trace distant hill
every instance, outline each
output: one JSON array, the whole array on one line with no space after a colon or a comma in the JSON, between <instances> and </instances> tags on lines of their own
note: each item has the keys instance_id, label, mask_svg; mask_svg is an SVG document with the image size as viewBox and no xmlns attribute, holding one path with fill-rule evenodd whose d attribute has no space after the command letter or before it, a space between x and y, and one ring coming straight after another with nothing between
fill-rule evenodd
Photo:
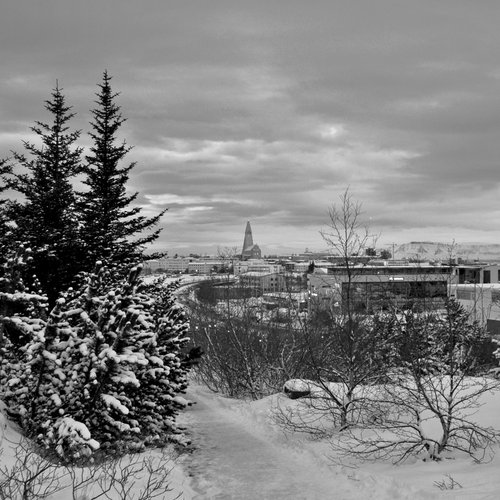
<instances>
[{"instance_id":1,"label":"distant hill","mask_svg":"<svg viewBox=\"0 0 500 500\"><path fill-rule=\"evenodd\" d=\"M477 260L491 262L500 262L500 244L466 243L452 245L448 243L444 243L423 241L424 242L412 242L400 245L395 245L394 250L394 258L398 259L403 258L417 258L427 260L447 260L450 256L454 258L461 258L468 261Z\"/></svg>"}]
</instances>

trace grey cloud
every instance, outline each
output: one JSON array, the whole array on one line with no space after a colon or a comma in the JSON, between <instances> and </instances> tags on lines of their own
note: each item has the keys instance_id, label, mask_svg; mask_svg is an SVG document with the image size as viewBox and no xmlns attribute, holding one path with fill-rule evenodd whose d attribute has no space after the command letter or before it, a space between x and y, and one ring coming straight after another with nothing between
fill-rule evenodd
<instances>
[{"instance_id":1,"label":"grey cloud","mask_svg":"<svg viewBox=\"0 0 500 500\"><path fill-rule=\"evenodd\" d=\"M3 63L0 81L0 156L20 147L20 140L36 119L44 120L43 100L48 97L57 77L76 113L74 128L86 129L96 85L105 67L110 71L124 116L128 118L121 134L134 147L128 158L137 163L130 180L130 188L141 192L138 202L150 213L170 205L162 221L166 228L160 244L190 247L239 240L246 220L254 217L264 243L271 245L305 244L304 234L320 246L316 233L324 221L327 207L348 184L389 238L409 234L404 228L434 231L440 224L458 233L473 235L493 223L490 214L497 200L500 114L498 60L500 5L451 0L414 2L397 0L355 0L347 2L284 0L280 2L230 0L173 2L119 0L72 2L53 0L38 2L20 0L3 4L0 22L0 55ZM178 203L152 202L151 196L168 193L187 199ZM321 134L330 127L338 127L340 134Z\"/></svg>"}]
</instances>

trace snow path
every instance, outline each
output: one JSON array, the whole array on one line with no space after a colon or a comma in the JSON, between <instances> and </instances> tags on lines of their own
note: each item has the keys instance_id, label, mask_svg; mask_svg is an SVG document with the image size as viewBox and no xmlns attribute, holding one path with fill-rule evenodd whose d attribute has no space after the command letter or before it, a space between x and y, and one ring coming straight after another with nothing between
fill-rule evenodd
<instances>
[{"instance_id":1,"label":"snow path","mask_svg":"<svg viewBox=\"0 0 500 500\"><path fill-rule=\"evenodd\" d=\"M329 482L324 480L329 471L318 471L315 478L309 467L302 463L297 455L273 444L262 436L256 435L255 429L249 429L235 411L224 405L224 399L215 396L200 387L195 387L188 392L188 397L197 403L185 412L185 420L192 437L195 450L186 461L184 466L192 477L191 487L197 494L193 498L236 499L316 499L339 498L334 495L336 486L334 472Z\"/></svg>"},{"instance_id":2,"label":"snow path","mask_svg":"<svg viewBox=\"0 0 500 500\"><path fill-rule=\"evenodd\" d=\"M278 435L273 436L258 422L253 421L238 408L234 401L213 394L196 384L189 389L187 397L197 403L183 414L182 423L186 425L195 449L192 454L184 456L182 467L191 478L190 488L194 490L193 499L274 499L313 500L374 498L366 483L351 479L344 473L340 473L319 460L311 453L282 443L277 443Z\"/></svg>"}]
</instances>

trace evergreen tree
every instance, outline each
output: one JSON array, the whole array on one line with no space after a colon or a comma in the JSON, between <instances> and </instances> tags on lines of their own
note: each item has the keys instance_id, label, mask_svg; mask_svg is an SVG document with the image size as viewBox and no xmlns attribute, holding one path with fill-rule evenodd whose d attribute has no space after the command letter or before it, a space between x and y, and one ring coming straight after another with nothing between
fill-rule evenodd
<instances>
[{"instance_id":1,"label":"evergreen tree","mask_svg":"<svg viewBox=\"0 0 500 500\"><path fill-rule=\"evenodd\" d=\"M49 303L54 306L59 290L63 290L70 285L79 271L80 251L78 232L78 222L75 215L75 194L71 183L81 168L81 149L75 145L80 135L80 131L70 131L68 123L74 115L65 100L60 88L56 86L52 93L52 99L45 102L45 107L54 118L51 124L38 121L31 129L39 138L42 144L38 146L27 141L22 142L28 155L13 152L14 173L9 182L9 186L24 196L24 201L11 203L9 211L11 220L15 222L17 239L24 241L33 251L33 269L49 298Z\"/></svg>"},{"instance_id":2,"label":"evergreen tree","mask_svg":"<svg viewBox=\"0 0 500 500\"><path fill-rule=\"evenodd\" d=\"M28 270L32 259L31 251L19 242L13 242L17 248L2 247L2 258L3 262L0 268L0 364L7 355L8 362L15 363L21 349L30 339L32 326L47 319L47 297L40 291L40 284L36 278L30 275ZM25 327L29 323L31 327Z\"/></svg>"},{"instance_id":3,"label":"evergreen tree","mask_svg":"<svg viewBox=\"0 0 500 500\"><path fill-rule=\"evenodd\" d=\"M8 208L8 199L4 198L0 198L0 249L2 250L0 259L3 263L6 248L11 246L12 239L11 237L11 224L9 223ZM11 167L5 159L0 160L0 194L4 192L8 187L8 181L5 176L11 174Z\"/></svg>"},{"instance_id":4,"label":"evergreen tree","mask_svg":"<svg viewBox=\"0 0 500 500\"><path fill-rule=\"evenodd\" d=\"M127 278L117 282L113 272L98 263L93 273L85 274L83 287L69 291L58 300L47 319L35 321L32 317L17 317L18 325L29 333L29 340L14 363L5 356L0 365L0 383L5 389L3 397L11 416L17 420L29 436L65 460L75 460L89 455L99 448L105 453L118 453L128 450L137 450L149 445L182 440L175 424L175 415L189 403L180 396L186 389L188 371L193 360L182 355L182 349L189 340L186 336L188 324L184 311L173 294L174 289L160 284L146 287L140 280L140 266L131 269Z\"/></svg>"},{"instance_id":5,"label":"evergreen tree","mask_svg":"<svg viewBox=\"0 0 500 500\"><path fill-rule=\"evenodd\" d=\"M84 167L85 178L84 183L88 186L89 190L81 194L81 208L86 246L86 256L85 265L87 270L91 270L96 261L103 259L109 264L121 264L132 265L143 257L144 246L159 237L160 229L152 230L164 212L154 217L149 218L140 214L141 208L132 206L139 193L127 194L126 189L130 171L134 168L135 164L122 165L124 158L131 149L125 142L118 142L117 134L124 121L119 106L114 102L119 93L113 93L110 82L111 78L105 70L97 95L96 108L91 111L93 118L91 125L92 130L89 134L93 142Z\"/></svg>"},{"instance_id":6,"label":"evergreen tree","mask_svg":"<svg viewBox=\"0 0 500 500\"><path fill-rule=\"evenodd\" d=\"M0 159L0 194L4 192L8 187L8 182L5 178L5 174L6 175L11 173L11 167L8 163L6 159ZM5 199L0 199L0 207L1 207L5 204L7 200Z\"/></svg>"}]
</instances>

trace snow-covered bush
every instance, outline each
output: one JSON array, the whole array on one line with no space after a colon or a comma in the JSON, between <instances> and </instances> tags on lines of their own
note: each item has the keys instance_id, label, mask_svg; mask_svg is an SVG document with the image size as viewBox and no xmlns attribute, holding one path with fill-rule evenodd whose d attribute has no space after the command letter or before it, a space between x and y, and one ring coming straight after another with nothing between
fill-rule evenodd
<instances>
[{"instance_id":1,"label":"snow-covered bush","mask_svg":"<svg viewBox=\"0 0 500 500\"><path fill-rule=\"evenodd\" d=\"M38 282L35 277L29 275L28 271L31 258L31 250L18 242L15 249L10 249L3 248L2 261L0 267L0 390L2 394L11 388L21 392L21 386L16 387L20 381L15 375L16 370L20 367L20 361L25 355L25 348L32 338L45 327L48 314L47 309L47 297L40 292Z\"/></svg>"},{"instance_id":2,"label":"snow-covered bush","mask_svg":"<svg viewBox=\"0 0 500 500\"><path fill-rule=\"evenodd\" d=\"M16 365L3 364L4 399L11 413L31 437L64 460L83 459L98 448L104 453L117 453L179 438L175 422L176 415L187 403L179 396L187 387L188 363L184 363L181 351L187 340L188 322L184 311L173 295L175 285L164 287L160 284L145 287L140 278L141 266L132 268L127 278L115 283L112 274L99 262L94 272L83 277L85 283L80 290L70 290L58 300L47 321L39 318L36 330L27 319L18 318L29 334L29 340L21 349L21 354Z\"/></svg>"}]
</instances>

